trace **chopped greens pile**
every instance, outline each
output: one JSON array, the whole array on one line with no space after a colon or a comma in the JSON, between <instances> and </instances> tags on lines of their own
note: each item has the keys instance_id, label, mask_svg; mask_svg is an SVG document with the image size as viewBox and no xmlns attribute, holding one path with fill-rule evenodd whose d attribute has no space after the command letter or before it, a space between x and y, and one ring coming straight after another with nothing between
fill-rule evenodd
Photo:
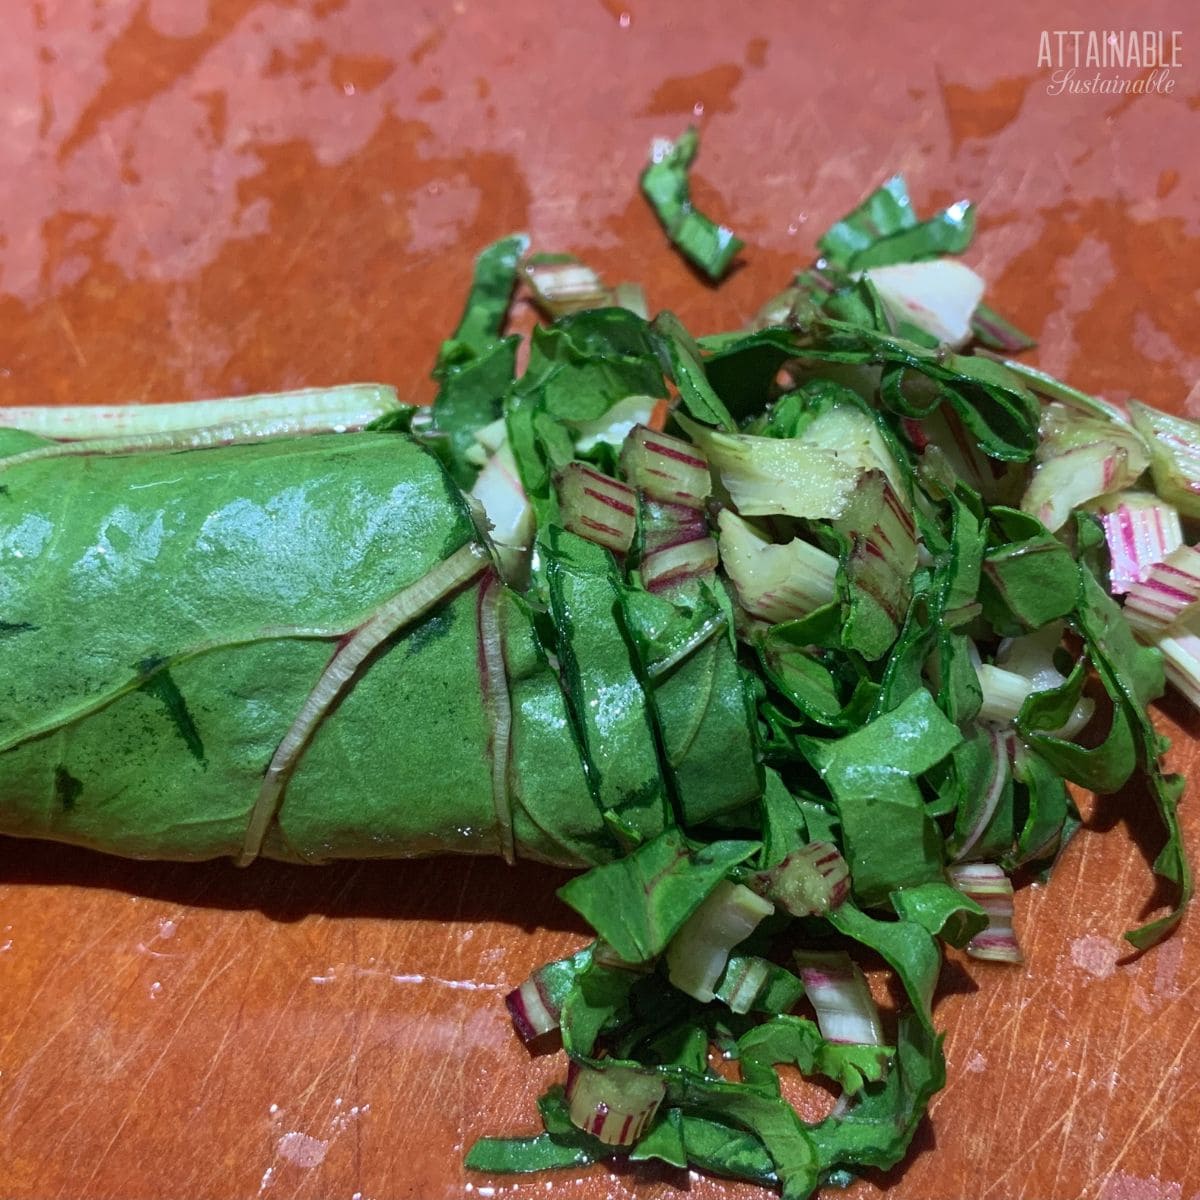
<instances>
[{"instance_id":1,"label":"chopped greens pile","mask_svg":"<svg viewBox=\"0 0 1200 1200\"><path fill-rule=\"evenodd\" d=\"M377 384L149 409L8 409L0 436L0 540L15 546L0 584L0 831L146 857L320 860L463 852L584 867L559 893L595 930L592 944L539 970L507 998L517 1032L537 1049L566 1051L562 1082L541 1098L542 1134L477 1141L466 1161L480 1172L536 1171L624 1156L756 1181L794 1200L900 1160L946 1071L931 1008L946 944L978 958L1019 964L1012 880L1049 870L1080 822L1070 784L1156 805L1165 839L1154 864L1174 907L1126 936L1140 950L1177 924L1193 890L1175 813L1183 780L1163 774L1150 706L1169 681L1200 706L1200 425L1133 403L1125 411L1008 358L1031 341L983 303L984 281L956 258L970 243L975 211L965 200L921 221L900 178L890 180L820 239L818 257L744 329L697 337L628 282L612 286L569 254L533 254L518 234L483 251L460 324L437 356L433 407L405 408ZM716 280L742 244L692 207L688 175L697 140L656 144L641 185L679 251ZM841 1097L823 1121L803 1121L782 1084L794 1070L825 1080ZM514 291L521 285L544 316L526 347L506 330Z\"/></svg>"},{"instance_id":2,"label":"chopped greens pile","mask_svg":"<svg viewBox=\"0 0 1200 1200\"><path fill-rule=\"evenodd\" d=\"M536 972L507 1002L525 1040L560 1038L570 1069L540 1101L543 1134L477 1141L466 1162L480 1172L536 1171L625 1155L755 1181L794 1198L898 1161L945 1074L931 1009L945 943L981 958L1021 962L1013 925L1013 873L1047 871L1080 822L1067 784L1111 793L1135 781L1157 804L1167 839L1153 867L1175 889L1175 908L1126 936L1138 949L1153 945L1176 924L1192 892L1175 813L1183 781L1163 774L1149 708L1170 675L1195 699L1200 689L1200 550L1186 546L1181 522L1199 517L1200 428L1136 405L1131 415L1001 356L1033 343L982 302L983 280L953 258L970 244L975 210L964 201L920 221L900 178L893 178L819 240L820 257L745 330L695 337L669 312L650 320L638 289L610 287L569 255L523 257L524 239L508 238L483 253L464 319L437 361L438 398L412 425L486 514L509 583L523 590L562 682L590 785L620 852L564 885L560 896L596 930L593 944ZM675 145L657 145L642 186L679 249L716 279L741 244L691 209L686 172L697 148L692 130ZM780 1063L827 1079L843 1096L826 1120L806 1124L781 1094ZM533 329L527 369L514 377L515 338L503 336L508 296L523 278L548 322ZM859 964L883 960L907 996L900 1013L881 1017Z\"/></svg>"}]
</instances>

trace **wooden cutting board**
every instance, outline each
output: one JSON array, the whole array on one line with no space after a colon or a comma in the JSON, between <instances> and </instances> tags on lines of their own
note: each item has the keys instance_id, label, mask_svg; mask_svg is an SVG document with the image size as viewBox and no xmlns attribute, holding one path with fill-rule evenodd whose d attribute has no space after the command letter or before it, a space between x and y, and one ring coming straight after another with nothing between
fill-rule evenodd
<instances>
[{"instance_id":1,"label":"wooden cutting board","mask_svg":"<svg viewBox=\"0 0 1200 1200\"><path fill-rule=\"evenodd\" d=\"M370 378L397 383L404 398L429 399L428 366L457 312L474 252L497 235L524 227L541 249L577 251L614 281L631 277L698 330L735 327L811 256L816 235L886 175L902 169L923 207L970 196L981 204L980 236L967 260L989 278L994 303L1042 338L1036 361L1084 388L1181 410L1200 365L1199 25L1186 0L1142 6L1136 25L1181 30L1182 64L1146 95L1055 94L1054 64L1038 63L1041 30L1128 26L1129 9L1080 1L971 8L938 0L899 13L871 3L726 5L715 0L416 4L363 0L153 0L9 5L0 50L0 403L170 400ZM509 1030L501 997L536 964L579 945L584 932L553 894L562 877L546 869L448 861L311 869L131 864L58 847L0 842L0 1194L8 1200L372 1200L482 1196L750 1196L754 1190L621 1168L509 1181L466 1176L461 1151L480 1132L534 1130L533 1098L562 1064L529 1057ZM1018 897L1024 969L953 963L936 1014L948 1033L949 1080L906 1168L855 1185L850 1196L916 1200L1193 1200L1200 1192L1196 1139L1200 935L1194 918L1164 948L1133 960L1118 940L1154 897L1143 855L1157 840L1150 816L1103 800L1050 883ZM704 132L695 198L747 240L744 264L718 291L703 287L671 252L635 189L649 140L695 121ZM1176 768L1195 769L1197 721L1168 703ZM1200 818L1193 797L1184 820L1194 855Z\"/></svg>"}]
</instances>

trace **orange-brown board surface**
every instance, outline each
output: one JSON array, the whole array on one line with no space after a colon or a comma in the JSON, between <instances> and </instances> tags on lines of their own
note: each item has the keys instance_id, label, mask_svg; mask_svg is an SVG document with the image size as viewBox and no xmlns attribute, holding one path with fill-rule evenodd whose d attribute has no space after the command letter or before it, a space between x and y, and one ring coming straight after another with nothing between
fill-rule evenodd
<instances>
[{"instance_id":1,"label":"orange-brown board surface","mask_svg":"<svg viewBox=\"0 0 1200 1200\"><path fill-rule=\"evenodd\" d=\"M429 399L431 357L454 318L474 252L494 236L524 227L541 249L578 251L612 278L641 278L652 301L698 328L734 328L811 256L815 235L889 173L903 170L923 207L970 196L981 204L980 234L968 260L988 277L995 303L1041 337L1035 360L1084 388L1182 410L1200 367L1200 12L1192 3L993 5L610 0L418 3L401 0L14 0L4 6L0 59L0 403L170 400L361 379L395 382L404 398ZM6 1200L387 1200L468 1196L749 1196L752 1190L679 1175L598 1169L517 1181L468 1176L460 1154L480 1132L535 1129L534 1098L560 1063L529 1057L509 1029L501 997L537 963L579 945L585 933L553 894L562 877L544 869L465 861L302 869L130 864L59 847L0 843L0 1195ZM953 972L936 1014L948 1033L949 1080L906 1168L853 1186L850 1196L908 1200L1194 1200L1199 1194L1200 937L1194 915L1165 947L1133 960L1119 940L1154 895L1139 842L1154 844L1153 822L1102 802L1049 885L1018 896L1025 968L969 964ZM673 254L635 190L650 139L696 122L704 133L695 196L746 239L745 263L718 291L705 288ZM1099 73L1143 79L1143 94L1079 93L1092 67L1065 78L1054 31L1126 28L1179 31L1180 63L1155 79L1138 69ZM1168 703L1175 767L1193 770L1197 725ZM1188 844L1200 851L1196 797L1184 804ZM1038 62L1043 30L1054 60Z\"/></svg>"}]
</instances>

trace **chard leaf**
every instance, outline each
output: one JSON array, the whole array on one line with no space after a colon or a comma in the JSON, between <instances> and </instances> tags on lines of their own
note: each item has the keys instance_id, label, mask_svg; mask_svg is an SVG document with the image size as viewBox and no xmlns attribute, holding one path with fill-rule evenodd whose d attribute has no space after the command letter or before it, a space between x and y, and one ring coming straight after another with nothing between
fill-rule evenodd
<instances>
[{"instance_id":1,"label":"chard leaf","mask_svg":"<svg viewBox=\"0 0 1200 1200\"><path fill-rule=\"evenodd\" d=\"M670 239L681 253L715 282L722 277L744 244L732 232L699 212L692 205L688 173L699 149L699 133L694 127L690 127L673 143L660 139L653 148L651 160L641 176L641 188Z\"/></svg>"},{"instance_id":2,"label":"chard leaf","mask_svg":"<svg viewBox=\"0 0 1200 1200\"><path fill-rule=\"evenodd\" d=\"M1042 755L1019 742L1013 764L1014 779L1021 790L1021 809L1024 815L1013 852L1000 863L1007 870L1029 863L1043 862L1054 857L1061 850L1068 821L1077 817L1074 805L1061 774L1050 765Z\"/></svg>"},{"instance_id":3,"label":"chard leaf","mask_svg":"<svg viewBox=\"0 0 1200 1200\"><path fill-rule=\"evenodd\" d=\"M1004 461L1025 462L1032 458L1038 443L1039 404L1035 396L1014 372L1000 362L976 356L953 354L916 344L906 339L831 318L817 320L810 343L801 350L805 361L863 365L880 363L889 373L905 367L929 381L919 390L923 404L913 408L898 373L895 385L881 389L884 402L901 416L924 416L943 403L949 403L985 454Z\"/></svg>"},{"instance_id":4,"label":"chard leaf","mask_svg":"<svg viewBox=\"0 0 1200 1200\"><path fill-rule=\"evenodd\" d=\"M518 262L528 248L529 240L525 234L515 234L501 239L484 249L477 259L472 283L463 312L455 332L440 348L434 374L439 379L446 371L484 355L500 336L507 317L510 300L517 281Z\"/></svg>"},{"instance_id":5,"label":"chard leaf","mask_svg":"<svg viewBox=\"0 0 1200 1200\"><path fill-rule=\"evenodd\" d=\"M981 581L982 564L987 542L987 525L957 495L948 497L952 513L952 519L949 546L936 570L935 581L939 607L947 624L956 628L979 610L976 602Z\"/></svg>"},{"instance_id":6,"label":"chard leaf","mask_svg":"<svg viewBox=\"0 0 1200 1200\"><path fill-rule=\"evenodd\" d=\"M478 469L467 457L476 431L499 417L503 396L513 382L518 338L501 338L517 276L517 263L529 245L526 235L512 235L487 247L477 258L473 281L457 330L441 347L432 376L440 385L432 410L432 432L426 441L439 455L461 488L470 488Z\"/></svg>"},{"instance_id":7,"label":"chard leaf","mask_svg":"<svg viewBox=\"0 0 1200 1200\"><path fill-rule=\"evenodd\" d=\"M521 1138L481 1137L473 1144L465 1156L466 1169L491 1174L528 1173L575 1166L585 1166L611 1156L614 1149L577 1130L578 1138L565 1138L547 1133Z\"/></svg>"},{"instance_id":8,"label":"chard leaf","mask_svg":"<svg viewBox=\"0 0 1200 1200\"><path fill-rule=\"evenodd\" d=\"M776 1014L790 1010L802 997L804 990L802 981L791 972L767 960L751 956L734 954L730 956L723 979L715 994L724 1002L729 1003L738 983L749 970L762 971L763 977L752 1004L748 1010L737 1008L737 1012L748 1011Z\"/></svg>"},{"instance_id":9,"label":"chard leaf","mask_svg":"<svg viewBox=\"0 0 1200 1200\"><path fill-rule=\"evenodd\" d=\"M978 903L944 881L933 881L925 884L896 890L890 894L891 903L900 919L919 925L934 937L939 937L951 945L961 948L988 925L988 916Z\"/></svg>"},{"instance_id":10,"label":"chard leaf","mask_svg":"<svg viewBox=\"0 0 1200 1200\"><path fill-rule=\"evenodd\" d=\"M985 615L999 633L1010 636L1040 628L1071 613L1076 606L1077 573L1069 550L1052 535L1043 531L1035 536L1008 543L987 553L982 566L983 584L980 592Z\"/></svg>"},{"instance_id":11,"label":"chard leaf","mask_svg":"<svg viewBox=\"0 0 1200 1200\"><path fill-rule=\"evenodd\" d=\"M830 728L847 731L860 727L865 721L880 689L865 673L843 670L837 672L815 648L807 635L809 622L790 621L774 625L758 640L757 649L764 673L773 685L807 719ZM846 698L848 680L852 691Z\"/></svg>"},{"instance_id":12,"label":"chard leaf","mask_svg":"<svg viewBox=\"0 0 1200 1200\"><path fill-rule=\"evenodd\" d=\"M688 1077L672 1081L670 1097L686 1112L734 1125L755 1136L770 1156L785 1200L806 1200L820 1180L817 1156L807 1127L787 1101L758 1088L713 1078Z\"/></svg>"},{"instance_id":13,"label":"chard leaf","mask_svg":"<svg viewBox=\"0 0 1200 1200\"><path fill-rule=\"evenodd\" d=\"M491 1173L524 1173L565 1167L586 1165L612 1157L617 1150L571 1124L567 1103L561 1087L555 1086L538 1100L538 1105L546 1130L543 1134L525 1138L482 1138L476 1141L466 1156L465 1163L468 1169Z\"/></svg>"},{"instance_id":14,"label":"chard leaf","mask_svg":"<svg viewBox=\"0 0 1200 1200\"><path fill-rule=\"evenodd\" d=\"M936 635L939 684L937 695L939 705L950 720L961 726L975 717L981 708L982 691L971 654L972 644L967 636L942 627Z\"/></svg>"},{"instance_id":15,"label":"chard leaf","mask_svg":"<svg viewBox=\"0 0 1200 1200\"><path fill-rule=\"evenodd\" d=\"M602 1035L611 1034L629 1017L631 994L640 977L635 972L599 963L594 959L575 976L574 983L564 998L560 1018L560 1025L564 1049L573 1060L590 1062L597 1051L597 1044Z\"/></svg>"},{"instance_id":16,"label":"chard leaf","mask_svg":"<svg viewBox=\"0 0 1200 1200\"><path fill-rule=\"evenodd\" d=\"M895 921L875 919L848 901L830 911L826 917L837 930L877 952L895 970L903 985L918 1017L932 1034L933 1029L931 1006L941 964L941 953L932 935L923 923L903 918ZM926 910L921 915L932 924L932 914Z\"/></svg>"},{"instance_id":17,"label":"chard leaf","mask_svg":"<svg viewBox=\"0 0 1200 1200\"><path fill-rule=\"evenodd\" d=\"M973 724L964 732L964 739L945 763L945 776L938 781L939 793L950 799L955 815L954 829L948 841L952 853L987 860L1009 852L1013 842L1013 784L1008 758L1001 735L994 730Z\"/></svg>"},{"instance_id":18,"label":"chard leaf","mask_svg":"<svg viewBox=\"0 0 1200 1200\"><path fill-rule=\"evenodd\" d=\"M1114 708L1109 732L1099 744L1088 748L1053 734L1069 718L1080 700L1087 677L1087 663L1082 659L1060 687L1032 694L1024 703L1017 719L1016 727L1022 738L1065 778L1097 792L1116 792L1128 781L1137 763L1137 751L1132 728L1126 713L1120 706Z\"/></svg>"},{"instance_id":19,"label":"chard leaf","mask_svg":"<svg viewBox=\"0 0 1200 1200\"><path fill-rule=\"evenodd\" d=\"M731 413L739 422L759 415L776 393L776 380L780 367L797 353L795 336L791 332L778 329L768 329L741 336L726 342L705 358L706 375L712 387ZM702 338L701 345L707 349L707 342Z\"/></svg>"},{"instance_id":20,"label":"chard leaf","mask_svg":"<svg viewBox=\"0 0 1200 1200\"><path fill-rule=\"evenodd\" d=\"M1161 656L1156 650L1138 645L1116 602L1106 593L1088 569L1081 567L1077 627L1117 711L1123 713L1132 731L1138 761L1146 775L1167 837L1153 865L1155 873L1175 886L1176 897L1174 907L1162 917L1126 934L1127 939L1138 949L1145 949L1161 940L1178 923L1194 892L1192 874L1184 849L1176 809L1185 784L1182 776L1165 776L1157 759L1164 746L1151 721L1149 703L1163 693L1164 680Z\"/></svg>"},{"instance_id":21,"label":"chard leaf","mask_svg":"<svg viewBox=\"0 0 1200 1200\"><path fill-rule=\"evenodd\" d=\"M636 849L624 858L595 868L567 882L558 894L587 921L621 958L631 963L646 963L660 954L677 931L732 868L757 851L759 843L739 841L716 842L693 851L680 832L672 827Z\"/></svg>"},{"instance_id":22,"label":"chard leaf","mask_svg":"<svg viewBox=\"0 0 1200 1200\"><path fill-rule=\"evenodd\" d=\"M696 593L694 608L628 587L621 596L626 623L633 633L659 733L662 754L669 768L680 815L685 825L694 826L759 799L762 789L762 778L753 737L754 699L729 637L720 635L728 622L724 611L707 588ZM661 660L669 654L674 662L666 671L652 671L656 659Z\"/></svg>"},{"instance_id":23,"label":"chard leaf","mask_svg":"<svg viewBox=\"0 0 1200 1200\"><path fill-rule=\"evenodd\" d=\"M728 1123L697 1115L690 1115L677 1108L671 1108L639 1143L630 1156L633 1161L655 1158L675 1166L691 1166L717 1175L747 1180L765 1186L775 1186L778 1181L773 1162L760 1139L753 1134Z\"/></svg>"},{"instance_id":24,"label":"chard leaf","mask_svg":"<svg viewBox=\"0 0 1200 1200\"><path fill-rule=\"evenodd\" d=\"M545 413L559 421L592 422L599 420L617 403L632 395L666 396L663 377L646 321L625 309L611 308L587 311L561 318L550 326L538 326L532 334L530 360L522 385L540 389Z\"/></svg>"},{"instance_id":25,"label":"chard leaf","mask_svg":"<svg viewBox=\"0 0 1200 1200\"><path fill-rule=\"evenodd\" d=\"M630 1151L629 1158L634 1162L657 1160L677 1168L686 1169L689 1165L689 1155L685 1144L684 1125L686 1119L678 1108L670 1108L660 1114L652 1126ZM769 1167L770 1161L763 1150L762 1155Z\"/></svg>"},{"instance_id":26,"label":"chard leaf","mask_svg":"<svg viewBox=\"0 0 1200 1200\"><path fill-rule=\"evenodd\" d=\"M915 779L945 758L962 740L961 732L943 715L928 692L919 688L891 712L876 718L856 732L834 741L805 740L803 746L808 759L830 788L842 829L842 840L856 896L867 905L883 900L892 889L939 879L942 867L942 837L928 815Z\"/></svg>"},{"instance_id":27,"label":"chard leaf","mask_svg":"<svg viewBox=\"0 0 1200 1200\"><path fill-rule=\"evenodd\" d=\"M856 255L851 266L854 271L900 263L919 261L945 254L960 254L968 248L973 238L975 222L975 207L967 201L959 201L909 229L898 231L882 238Z\"/></svg>"},{"instance_id":28,"label":"chard leaf","mask_svg":"<svg viewBox=\"0 0 1200 1200\"><path fill-rule=\"evenodd\" d=\"M539 531L544 531L558 523L558 502L553 482L554 474L574 458L574 445L566 426L546 413L543 391L535 386L527 386L523 378L510 391L504 403L507 440L515 461L522 486L535 512Z\"/></svg>"},{"instance_id":29,"label":"chard leaf","mask_svg":"<svg viewBox=\"0 0 1200 1200\"><path fill-rule=\"evenodd\" d=\"M759 869L767 869L782 861L789 854L810 840L804 815L799 803L786 786L778 772L768 768L765 772L765 785L761 802L762 810L763 847L758 863Z\"/></svg>"},{"instance_id":30,"label":"chard leaf","mask_svg":"<svg viewBox=\"0 0 1200 1200\"><path fill-rule=\"evenodd\" d=\"M818 241L818 248L825 257L836 265L849 268L857 256L867 251L879 240L914 227L918 223L903 176L897 175L889 179L848 214L832 226Z\"/></svg>"},{"instance_id":31,"label":"chard leaf","mask_svg":"<svg viewBox=\"0 0 1200 1200\"><path fill-rule=\"evenodd\" d=\"M837 1083L851 1096L860 1092L865 1083L879 1081L885 1074L893 1051L887 1046L840 1044L828 1042L822 1037L816 1024L808 1019L789 1015L776 1015L743 1035L738 1041L739 1058L745 1083L779 1092L779 1082L773 1064L787 1063L795 1065L804 1075L819 1074Z\"/></svg>"},{"instance_id":32,"label":"chard leaf","mask_svg":"<svg viewBox=\"0 0 1200 1200\"><path fill-rule=\"evenodd\" d=\"M570 719L559 676L549 662L535 627L535 615L529 604L513 592L504 591L499 621L503 634L503 650L511 712L508 783L515 836L528 855L550 861L572 861L590 865L612 858L615 847L603 824L603 814L593 794L577 732Z\"/></svg>"},{"instance_id":33,"label":"chard leaf","mask_svg":"<svg viewBox=\"0 0 1200 1200\"><path fill-rule=\"evenodd\" d=\"M817 243L822 254L834 265L847 270L856 270L902 262L914 262L944 254L960 254L970 245L974 231L974 208L969 202L959 201L925 221L919 221L914 211L903 177L898 175L888 180L850 213L837 222Z\"/></svg>"},{"instance_id":34,"label":"chard leaf","mask_svg":"<svg viewBox=\"0 0 1200 1200\"><path fill-rule=\"evenodd\" d=\"M858 1101L846 1114L826 1119L809 1131L824 1168L873 1166L885 1170L901 1160L931 1099L945 1084L945 1066L941 1038L914 1014L904 1014L899 1020L895 1065L880 1084L866 1085Z\"/></svg>"},{"instance_id":35,"label":"chard leaf","mask_svg":"<svg viewBox=\"0 0 1200 1200\"><path fill-rule=\"evenodd\" d=\"M736 430L736 424L721 398L709 382L699 348L677 317L668 311L658 315L652 323L658 355L663 366L677 386L683 407L696 420L732 433Z\"/></svg>"},{"instance_id":36,"label":"chard leaf","mask_svg":"<svg viewBox=\"0 0 1200 1200\"><path fill-rule=\"evenodd\" d=\"M518 338L514 336L495 341L475 355L453 363L440 370L440 388L432 409L432 428L422 439L442 460L460 487L469 490L480 468L469 458L467 452L477 445L474 433L500 416L503 400L514 379Z\"/></svg>"},{"instance_id":37,"label":"chard leaf","mask_svg":"<svg viewBox=\"0 0 1200 1200\"><path fill-rule=\"evenodd\" d=\"M647 699L635 669L624 630L616 619L623 587L611 555L606 549L552 526L540 545L563 678L586 759L593 793L601 810L612 810L641 837L651 837L663 830L666 820L666 795Z\"/></svg>"}]
</instances>

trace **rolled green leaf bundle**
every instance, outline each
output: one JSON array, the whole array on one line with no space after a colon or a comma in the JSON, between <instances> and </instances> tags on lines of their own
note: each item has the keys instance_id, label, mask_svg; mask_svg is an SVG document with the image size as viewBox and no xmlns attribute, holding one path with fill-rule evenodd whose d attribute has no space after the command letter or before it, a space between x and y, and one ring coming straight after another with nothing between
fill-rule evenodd
<instances>
[{"instance_id":1,"label":"rolled green leaf bundle","mask_svg":"<svg viewBox=\"0 0 1200 1200\"><path fill-rule=\"evenodd\" d=\"M530 609L516 594L500 587L466 502L436 459L403 433L337 435L168 454L57 454L0 468L0 543L6 550L0 593L0 831L21 836L52 838L137 857L188 859L252 855L303 861L462 852L505 853L569 865L603 861L614 850L570 736L562 692L535 635ZM329 688L339 657L375 630L364 660L340 688ZM286 803L262 805L272 763L286 770ZM489 619L497 634L502 677L484 680ZM495 693L503 693L507 727L502 747ZM314 696L318 705L306 729L295 723ZM294 728L299 739L282 763L274 761ZM256 814L266 818L255 844L246 842ZM29 448L32 438L10 433L10 448Z\"/></svg>"}]
</instances>

